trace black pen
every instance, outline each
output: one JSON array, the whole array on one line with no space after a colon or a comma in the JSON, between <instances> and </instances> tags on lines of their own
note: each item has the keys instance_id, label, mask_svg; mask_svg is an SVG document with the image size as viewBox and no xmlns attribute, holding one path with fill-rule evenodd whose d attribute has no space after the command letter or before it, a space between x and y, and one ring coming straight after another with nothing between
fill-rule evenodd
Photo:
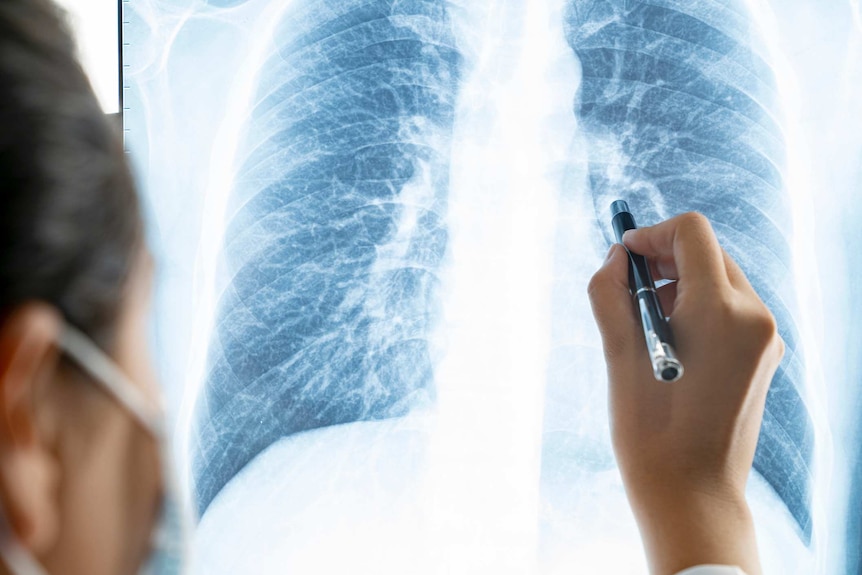
<instances>
[{"instance_id":1,"label":"black pen","mask_svg":"<svg viewBox=\"0 0 862 575\"><path fill-rule=\"evenodd\" d=\"M626 248L629 258L630 289L637 300L640 313L640 317L655 378L660 381L675 382L682 377L684 370L675 353L673 335L661 306L646 257L633 253ZM630 212L627 202L619 200L611 204L612 222L617 241L621 244L624 232L637 228L634 217Z\"/></svg>"}]
</instances>

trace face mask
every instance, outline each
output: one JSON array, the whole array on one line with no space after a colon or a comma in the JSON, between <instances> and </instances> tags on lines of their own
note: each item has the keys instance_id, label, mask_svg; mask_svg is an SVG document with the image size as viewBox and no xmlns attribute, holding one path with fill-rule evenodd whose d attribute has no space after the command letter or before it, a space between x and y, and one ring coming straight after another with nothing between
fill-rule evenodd
<instances>
[{"instance_id":1,"label":"face mask","mask_svg":"<svg viewBox=\"0 0 862 575\"><path fill-rule=\"evenodd\" d=\"M187 542L187 529L189 513L183 504L175 477L171 472L163 415L157 406L145 396L143 392L130 381L118 366L87 337L76 329L66 325L58 343L60 349L108 393L116 399L159 443L162 469L163 487L161 510L151 539L150 554L139 571L140 575L180 575L183 571ZM14 575L48 575L25 548L19 543L6 519L5 513L0 507L0 556Z\"/></svg>"}]
</instances>

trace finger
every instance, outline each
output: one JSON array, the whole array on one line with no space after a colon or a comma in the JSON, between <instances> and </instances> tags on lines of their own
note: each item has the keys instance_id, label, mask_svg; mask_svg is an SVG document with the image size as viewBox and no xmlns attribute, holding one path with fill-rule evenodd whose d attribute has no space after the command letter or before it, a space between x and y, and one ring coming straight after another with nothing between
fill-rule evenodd
<instances>
[{"instance_id":1,"label":"finger","mask_svg":"<svg viewBox=\"0 0 862 575\"><path fill-rule=\"evenodd\" d=\"M665 280L677 281L679 279L675 264L672 258L668 258L663 260L651 259L647 260L654 281Z\"/></svg>"},{"instance_id":2,"label":"finger","mask_svg":"<svg viewBox=\"0 0 862 575\"><path fill-rule=\"evenodd\" d=\"M616 243L611 249L603 266L595 273L589 284L588 291L593 313L600 331L605 354L609 364L631 354L638 344L643 347L639 340L641 336L634 312L628 279L628 256L624 247Z\"/></svg>"},{"instance_id":3,"label":"finger","mask_svg":"<svg viewBox=\"0 0 862 575\"><path fill-rule=\"evenodd\" d=\"M723 254L724 262L728 278L733 287L741 291L746 291L750 293L755 293L755 291L744 272L733 258L726 251L722 250Z\"/></svg>"},{"instance_id":4,"label":"finger","mask_svg":"<svg viewBox=\"0 0 862 575\"><path fill-rule=\"evenodd\" d=\"M656 292L661 305L662 311L667 318L672 314L674 308L677 295L677 282L671 282L657 289Z\"/></svg>"},{"instance_id":5,"label":"finger","mask_svg":"<svg viewBox=\"0 0 862 575\"><path fill-rule=\"evenodd\" d=\"M626 246L633 252L655 260L657 270L661 276L671 276L666 279L679 279L690 285L696 285L712 291L717 286L728 285L728 281L723 254L709 221L702 215L695 213L686 213L654 226L626 232L623 239Z\"/></svg>"}]
</instances>

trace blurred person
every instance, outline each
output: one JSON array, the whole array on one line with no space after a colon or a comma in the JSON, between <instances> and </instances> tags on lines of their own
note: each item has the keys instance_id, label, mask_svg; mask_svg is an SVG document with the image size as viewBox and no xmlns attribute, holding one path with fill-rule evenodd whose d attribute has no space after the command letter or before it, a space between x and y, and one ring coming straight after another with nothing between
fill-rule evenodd
<instances>
[{"instance_id":1,"label":"blurred person","mask_svg":"<svg viewBox=\"0 0 862 575\"><path fill-rule=\"evenodd\" d=\"M0 4L0 575L122 575L140 572L159 574L179 573L183 550L182 515L165 467L168 460L156 382L147 351L146 322L152 266L145 244L139 204L118 133L108 122L75 55L76 50L62 12L48 0L3 0Z\"/></svg>"},{"instance_id":2,"label":"blurred person","mask_svg":"<svg viewBox=\"0 0 862 575\"><path fill-rule=\"evenodd\" d=\"M721 248L707 218L690 212L652 227L627 232L624 237L625 247L650 259L654 278L674 281L658 289L663 309L669 315L679 357L686 368L683 378L674 384L656 382L629 287L628 254L622 245L613 245L605 262L589 284L589 296L602 337L609 378L609 403L612 438L626 491L639 527L652 575L671 575L685 569L685 575L761 574L753 522L745 497L745 486L752 465L769 385L785 351L775 320L732 258Z\"/></svg>"}]
</instances>

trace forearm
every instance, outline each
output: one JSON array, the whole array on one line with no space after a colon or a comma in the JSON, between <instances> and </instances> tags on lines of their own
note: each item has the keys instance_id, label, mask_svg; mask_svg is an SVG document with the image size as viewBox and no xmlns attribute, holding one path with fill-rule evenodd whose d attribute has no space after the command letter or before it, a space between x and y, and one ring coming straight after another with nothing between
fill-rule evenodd
<instances>
[{"instance_id":1,"label":"forearm","mask_svg":"<svg viewBox=\"0 0 862 575\"><path fill-rule=\"evenodd\" d=\"M749 575L761 575L754 528L749 509L743 498L728 499L705 495L681 497L679 493L669 493L662 500L632 501L644 543L651 575L672 575L690 567L703 564L718 564L738 566Z\"/></svg>"}]
</instances>

